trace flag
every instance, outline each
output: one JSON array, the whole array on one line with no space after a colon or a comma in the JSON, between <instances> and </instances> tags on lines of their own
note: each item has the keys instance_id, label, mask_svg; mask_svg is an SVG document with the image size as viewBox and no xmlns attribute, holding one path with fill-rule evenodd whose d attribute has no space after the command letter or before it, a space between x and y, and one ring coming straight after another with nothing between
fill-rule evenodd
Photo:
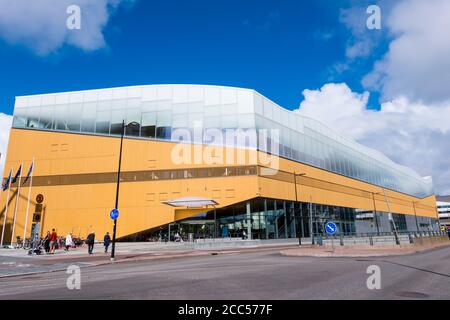
<instances>
[{"instance_id":1,"label":"flag","mask_svg":"<svg viewBox=\"0 0 450 320\"><path fill-rule=\"evenodd\" d=\"M27 175L25 179L23 184L25 184L30 177L33 169L33 164L35 163L32 163L30 167Z\"/></svg>"},{"instance_id":2,"label":"flag","mask_svg":"<svg viewBox=\"0 0 450 320\"><path fill-rule=\"evenodd\" d=\"M5 181L4 185L2 186L2 190L4 191L8 189L9 183L11 179L12 174L12 170L10 170L10 173L8 177Z\"/></svg>"},{"instance_id":3,"label":"flag","mask_svg":"<svg viewBox=\"0 0 450 320\"><path fill-rule=\"evenodd\" d=\"M22 166L21 164L13 179L11 183L15 183L17 180L19 176L20 175L21 175Z\"/></svg>"}]
</instances>

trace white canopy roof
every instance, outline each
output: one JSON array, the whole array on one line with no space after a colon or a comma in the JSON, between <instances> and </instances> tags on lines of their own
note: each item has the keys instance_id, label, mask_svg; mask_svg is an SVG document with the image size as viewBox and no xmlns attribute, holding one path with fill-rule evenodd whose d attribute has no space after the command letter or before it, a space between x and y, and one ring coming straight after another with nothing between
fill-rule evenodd
<instances>
[{"instance_id":1,"label":"white canopy roof","mask_svg":"<svg viewBox=\"0 0 450 320\"><path fill-rule=\"evenodd\" d=\"M162 203L172 206L177 207L198 208L200 208L208 206L214 206L219 204L214 200L206 198L200 197L183 197L176 199L172 200L162 201Z\"/></svg>"}]
</instances>

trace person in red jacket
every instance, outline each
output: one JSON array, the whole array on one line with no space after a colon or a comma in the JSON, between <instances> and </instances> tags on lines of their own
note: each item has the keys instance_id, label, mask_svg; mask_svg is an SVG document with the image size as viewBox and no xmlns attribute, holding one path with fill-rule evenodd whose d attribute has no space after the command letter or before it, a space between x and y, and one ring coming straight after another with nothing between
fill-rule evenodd
<instances>
[{"instance_id":1,"label":"person in red jacket","mask_svg":"<svg viewBox=\"0 0 450 320\"><path fill-rule=\"evenodd\" d=\"M55 229L52 229L52 231L50 235L50 253L54 254L57 242L57 235Z\"/></svg>"}]
</instances>

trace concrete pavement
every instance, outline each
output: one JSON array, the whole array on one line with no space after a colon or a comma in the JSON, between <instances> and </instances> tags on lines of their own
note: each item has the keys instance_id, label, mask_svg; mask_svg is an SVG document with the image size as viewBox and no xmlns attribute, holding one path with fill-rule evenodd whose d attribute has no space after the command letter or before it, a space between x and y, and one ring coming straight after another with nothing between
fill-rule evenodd
<instances>
[{"instance_id":1,"label":"concrete pavement","mask_svg":"<svg viewBox=\"0 0 450 320\"><path fill-rule=\"evenodd\" d=\"M174 260L155 260L103 265L82 269L81 276L81 290L69 290L66 286L67 274L63 272L45 273L36 275L5 278L0 281L0 299L191 299L201 300L220 299L412 299L450 299L450 251L447 247L405 256L368 258L338 258L290 257L281 255L277 249L243 254L211 255L196 257L185 257ZM367 269L371 265L378 265L381 271L381 290L369 290L366 284L368 276Z\"/></svg>"}]
</instances>

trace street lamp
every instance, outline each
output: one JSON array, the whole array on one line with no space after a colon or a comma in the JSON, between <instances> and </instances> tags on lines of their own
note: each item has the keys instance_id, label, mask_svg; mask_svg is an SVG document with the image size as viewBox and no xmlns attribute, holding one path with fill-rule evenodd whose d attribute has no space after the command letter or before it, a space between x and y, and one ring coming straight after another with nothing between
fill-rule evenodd
<instances>
[{"instance_id":1,"label":"street lamp","mask_svg":"<svg viewBox=\"0 0 450 320\"><path fill-rule=\"evenodd\" d=\"M374 194L375 196L374 192L370 192L372 193L373 206L374 210L373 213L374 217L377 230L377 234L378 236L380 235L379 231L378 216L376 210L376 204Z\"/></svg>"},{"instance_id":2,"label":"street lamp","mask_svg":"<svg viewBox=\"0 0 450 320\"><path fill-rule=\"evenodd\" d=\"M417 217L415 203L420 201L412 201L414 212L415 218L416 228L418 233L420 231L419 228Z\"/></svg>"},{"instance_id":3,"label":"street lamp","mask_svg":"<svg viewBox=\"0 0 450 320\"><path fill-rule=\"evenodd\" d=\"M391 224L391 226L393 230L394 235L396 244L400 246L400 242L398 236L397 228L391 212L390 205L384 188L382 188L383 193L379 192L375 194L383 194L387 205L388 211L388 218Z\"/></svg>"},{"instance_id":4,"label":"street lamp","mask_svg":"<svg viewBox=\"0 0 450 320\"><path fill-rule=\"evenodd\" d=\"M125 124L125 120L122 121L121 132L120 145L119 160L117 177L116 194L115 205L115 209L118 210L119 194L120 183L121 165L122 157L123 141L125 130L125 128L129 126L130 125L139 125L139 123L135 122L136 121L131 122L126 125ZM115 261L115 251L116 233L117 223L117 219L118 218L114 219L113 236L112 242L111 257L111 261Z\"/></svg>"},{"instance_id":5,"label":"street lamp","mask_svg":"<svg viewBox=\"0 0 450 320\"><path fill-rule=\"evenodd\" d=\"M293 173L294 177L295 193L296 204L294 204L294 219L295 217L295 208L298 201L297 183L297 179L296 181L297 176L303 176L307 175L304 173L296 174L295 172ZM299 235L298 230L298 228L296 228L296 232L298 236L299 242L299 246L301 246L301 235ZM301 221L301 225L303 229L303 221Z\"/></svg>"}]
</instances>

